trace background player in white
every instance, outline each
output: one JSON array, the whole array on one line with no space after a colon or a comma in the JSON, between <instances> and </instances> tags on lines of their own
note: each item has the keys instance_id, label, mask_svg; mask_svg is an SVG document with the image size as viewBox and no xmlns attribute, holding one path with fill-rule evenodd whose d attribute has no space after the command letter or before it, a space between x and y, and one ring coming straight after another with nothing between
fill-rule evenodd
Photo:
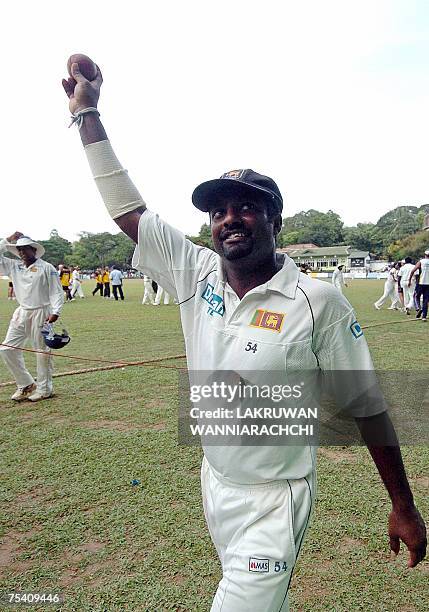
<instances>
[{"instance_id":1,"label":"background player in white","mask_svg":"<svg viewBox=\"0 0 429 612\"><path fill-rule=\"evenodd\" d=\"M419 297L422 301L421 311L416 314L419 319L420 315L423 322L427 322L427 318L429 298L429 248L425 252L425 256L415 265L410 274L410 277L408 282L408 286L411 290L413 277L419 269L420 270L419 291Z\"/></svg>"},{"instance_id":2,"label":"background player in white","mask_svg":"<svg viewBox=\"0 0 429 612\"><path fill-rule=\"evenodd\" d=\"M154 291L152 285L152 279L151 279L146 275L145 274L143 278L144 286L144 293L142 301L142 304L149 304L154 305L155 292Z\"/></svg>"},{"instance_id":3,"label":"background player in white","mask_svg":"<svg viewBox=\"0 0 429 612\"><path fill-rule=\"evenodd\" d=\"M162 300L164 305L168 305L170 301L170 296L168 292L158 283L158 287L154 303L155 306L160 305Z\"/></svg>"},{"instance_id":4,"label":"background player in white","mask_svg":"<svg viewBox=\"0 0 429 612\"><path fill-rule=\"evenodd\" d=\"M342 293L344 285L346 288L347 286L344 280L343 270L344 266L343 265L339 265L334 271L331 279L332 285Z\"/></svg>"},{"instance_id":5,"label":"background player in white","mask_svg":"<svg viewBox=\"0 0 429 612\"><path fill-rule=\"evenodd\" d=\"M398 273L398 278L400 282L401 287L403 290L404 304L405 310L407 315L410 315L410 311L414 308L414 298L413 296L416 282L411 273L414 269L411 258L406 256L404 265L400 269Z\"/></svg>"},{"instance_id":6,"label":"background player in white","mask_svg":"<svg viewBox=\"0 0 429 612\"><path fill-rule=\"evenodd\" d=\"M82 275L78 266L73 269L72 276L71 294L71 298L74 299L76 294L81 298L85 297L83 292L82 285Z\"/></svg>"},{"instance_id":7,"label":"background player in white","mask_svg":"<svg viewBox=\"0 0 429 612\"><path fill-rule=\"evenodd\" d=\"M213 243L217 253L195 245L146 209L143 200L114 155L96 110L102 78L99 70L95 81L88 82L80 73L77 64L72 64L72 78L63 81L72 114L82 118L80 133L96 182L111 215L125 233L138 243L132 264L153 278L179 299L189 370L239 370L244 367L274 369L284 367L286 349L289 363L311 368L346 369L357 365L372 366L362 332L348 303L327 284L310 279L299 271L289 258L277 259L274 240L281 227L282 197L273 180L248 170L228 172L221 179L204 183L194 191L193 202L199 208L210 212ZM222 561L223 573L212 607L212 611L235 612L254 610L269 612L287 609L287 594L293 568L308 522L313 495L314 469L313 456L309 448L234 447L204 448L208 460L203 463L202 479L204 507L211 535ZM389 518L390 547L397 553L402 539L410 550L409 566L415 566L425 555L426 539L424 524L415 506L405 473L399 447L395 445L368 447L391 498L392 508ZM378 406L378 415L361 416L358 420L364 434L369 423L393 435L392 426L383 408ZM266 304L272 316L267 324L257 307ZM287 308L288 324L282 327L280 308ZM247 352L249 336L258 348Z\"/></svg>"},{"instance_id":8,"label":"background player in white","mask_svg":"<svg viewBox=\"0 0 429 612\"><path fill-rule=\"evenodd\" d=\"M383 295L374 303L375 308L379 310L383 305L390 296L391 301L391 305L388 309L398 309L401 305L396 289L396 271L393 263L388 270L388 276L385 282Z\"/></svg>"},{"instance_id":9,"label":"background player in white","mask_svg":"<svg viewBox=\"0 0 429 612\"><path fill-rule=\"evenodd\" d=\"M11 399L15 401L29 400L36 401L51 397L53 388L52 379L53 367L49 349L45 345L41 331L45 320L53 324L58 318L64 301L63 292L56 269L50 264L40 259L44 253L44 247L27 237L20 232L16 232L8 238L0 242L0 274L8 274L13 282L19 306L13 314L4 343L15 348L0 347L1 354L8 368L14 377L18 388ZM37 385L25 366L23 354L19 349L24 347L28 339L36 350L44 350L46 354L37 353ZM2 255L6 250L19 256L21 261L13 260Z\"/></svg>"}]
</instances>

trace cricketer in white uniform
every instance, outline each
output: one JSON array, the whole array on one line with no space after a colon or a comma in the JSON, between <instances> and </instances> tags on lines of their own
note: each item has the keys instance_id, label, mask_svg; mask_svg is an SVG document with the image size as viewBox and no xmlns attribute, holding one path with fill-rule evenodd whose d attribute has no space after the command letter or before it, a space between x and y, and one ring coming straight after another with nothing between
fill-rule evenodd
<instances>
[{"instance_id":1,"label":"cricketer in white uniform","mask_svg":"<svg viewBox=\"0 0 429 612\"><path fill-rule=\"evenodd\" d=\"M348 287L347 286L344 280L343 269L344 265L340 265L333 272L331 281L333 286L339 291L342 293L343 289L344 286Z\"/></svg>"},{"instance_id":2,"label":"cricketer in white uniform","mask_svg":"<svg viewBox=\"0 0 429 612\"><path fill-rule=\"evenodd\" d=\"M85 297L83 292L82 285L82 279L79 266L73 269L72 276L71 296L73 300L74 299L76 294L81 298Z\"/></svg>"},{"instance_id":3,"label":"cricketer in white uniform","mask_svg":"<svg viewBox=\"0 0 429 612\"><path fill-rule=\"evenodd\" d=\"M17 232L6 240L0 241L0 274L7 274L12 278L17 300L19 304L13 315L3 344L17 348L0 347L1 354L8 368L14 377L18 388L11 398L16 401L28 400L37 401L50 397L53 390L52 378L53 366L50 350L45 345L41 331L45 321L54 322L58 319L64 300L63 292L56 269L50 264L41 259L44 252L43 246ZM28 339L36 350L44 350L45 354L37 353L37 385L25 366L23 352L19 349L24 347ZM19 256L22 261L15 260L2 255L6 250ZM15 240L16 244L9 244Z\"/></svg>"},{"instance_id":4,"label":"cricketer in white uniform","mask_svg":"<svg viewBox=\"0 0 429 612\"><path fill-rule=\"evenodd\" d=\"M168 292L158 283L158 285L157 292L155 297L154 304L155 306L160 305L162 300L164 305L169 305L170 300L170 296Z\"/></svg>"},{"instance_id":5,"label":"cricketer in white uniform","mask_svg":"<svg viewBox=\"0 0 429 612\"><path fill-rule=\"evenodd\" d=\"M144 285L144 293L142 301L142 304L149 304L154 305L155 292L154 291L152 285L152 280L149 276L145 275L144 275L143 279Z\"/></svg>"},{"instance_id":6,"label":"cricketer in white uniform","mask_svg":"<svg viewBox=\"0 0 429 612\"><path fill-rule=\"evenodd\" d=\"M393 264L392 264L388 271L388 276L385 282L383 294L374 304L374 305L377 310L381 309L381 308L388 298L390 297L391 301L391 305L389 309L393 310L401 307L399 296L397 292L396 286L397 280L396 270Z\"/></svg>"},{"instance_id":7,"label":"cricketer in white uniform","mask_svg":"<svg viewBox=\"0 0 429 612\"><path fill-rule=\"evenodd\" d=\"M410 310L414 308L414 301L413 296L415 288L416 281L412 273L414 269L414 266L410 257L406 257L404 265L400 269L398 273L398 277L400 280L400 284L403 290L404 300L404 306L406 310L407 314L410 314Z\"/></svg>"},{"instance_id":8,"label":"cricketer in white uniform","mask_svg":"<svg viewBox=\"0 0 429 612\"><path fill-rule=\"evenodd\" d=\"M301 274L289 257L279 260L275 252L275 237L281 227L282 197L274 181L250 170L233 171L216 180L203 183L194 191L193 202L196 207L210 212L213 242L217 252L195 245L145 207L143 200L114 154L95 108L102 80L101 73L90 83L80 74L77 64L72 64L73 80L62 81L70 101L69 108L80 125L80 133L96 183L112 218L137 244L132 263L179 300L189 371L232 371L236 372L308 369L372 369L372 363L362 331L348 302L332 287ZM202 470L203 505L210 533L221 560L223 573L212 606L212 612L277 612L288 609L288 591L292 573L309 520L315 492L315 449L308 446L283 447L206 446ZM369 448L392 499L391 527L390 531L392 548L399 551L399 537L405 540L410 549L410 564L419 563L425 550L425 526L413 502L398 447L386 446ZM392 427L385 412L371 417L364 409L360 422L376 421L379 427ZM384 406L375 406L373 412L384 411Z\"/></svg>"}]
</instances>

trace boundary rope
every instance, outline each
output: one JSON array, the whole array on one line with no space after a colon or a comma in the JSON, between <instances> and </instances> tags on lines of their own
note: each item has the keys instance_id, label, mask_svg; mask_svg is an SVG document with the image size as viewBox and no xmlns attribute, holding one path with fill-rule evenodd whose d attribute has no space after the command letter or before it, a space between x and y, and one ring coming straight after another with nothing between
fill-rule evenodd
<instances>
[{"instance_id":1,"label":"boundary rope","mask_svg":"<svg viewBox=\"0 0 429 612\"><path fill-rule=\"evenodd\" d=\"M173 356L169 356L142 361L130 362L110 362L106 360L94 360L97 361L103 361L111 364L107 366L88 368L72 371L60 372L53 375L53 378L57 378L67 376L71 376L80 374L97 372L133 366L151 366L157 364L158 367L169 369L180 369L176 366L171 366L159 363L168 360L172 360L184 358L187 356L185 355L175 355ZM9 381L4 383L0 383L0 388L16 385L15 381ZM45 351L33 351L26 349L30 352L43 353L45 354ZM91 359L81 358L87 361L94 361Z\"/></svg>"},{"instance_id":2,"label":"boundary rope","mask_svg":"<svg viewBox=\"0 0 429 612\"><path fill-rule=\"evenodd\" d=\"M164 357L147 360L130 362L119 360L114 361L102 359L81 357L81 356L61 354L40 350L15 347L11 345L0 343L0 346L37 354L43 354L58 357L90 362L104 363L109 365L102 367L95 367L57 373L52 376L55 378L77 375L87 373L91 373L110 370L127 367L146 366L150 366L157 363L159 367L171 369L180 369L175 366L162 365L161 362L168 360L181 359L186 358L185 354ZM408 319L400 321L390 321L361 326L361 329L367 329L387 325L409 323L418 321L420 319ZM15 381L9 381L4 383L0 383L0 388L15 385Z\"/></svg>"}]
</instances>

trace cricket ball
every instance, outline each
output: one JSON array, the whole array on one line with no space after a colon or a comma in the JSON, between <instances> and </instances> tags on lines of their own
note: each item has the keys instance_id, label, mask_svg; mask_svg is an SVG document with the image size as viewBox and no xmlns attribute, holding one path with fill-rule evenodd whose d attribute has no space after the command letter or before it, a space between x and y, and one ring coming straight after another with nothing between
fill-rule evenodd
<instances>
[{"instance_id":1,"label":"cricket ball","mask_svg":"<svg viewBox=\"0 0 429 612\"><path fill-rule=\"evenodd\" d=\"M95 63L87 56L82 54L74 54L69 57L67 64L67 69L70 76L72 76L71 71L71 67L73 63L78 63L80 72L86 79L90 81L94 80L97 74L97 67Z\"/></svg>"}]
</instances>

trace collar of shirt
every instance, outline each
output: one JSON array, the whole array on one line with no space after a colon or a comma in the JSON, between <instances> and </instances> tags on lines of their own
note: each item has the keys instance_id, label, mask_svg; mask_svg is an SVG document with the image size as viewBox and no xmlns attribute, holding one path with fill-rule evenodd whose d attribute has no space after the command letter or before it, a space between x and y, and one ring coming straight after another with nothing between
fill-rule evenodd
<instances>
[{"instance_id":1,"label":"collar of shirt","mask_svg":"<svg viewBox=\"0 0 429 612\"><path fill-rule=\"evenodd\" d=\"M280 293L286 297L291 299L295 299L296 292L300 273L298 268L291 258L285 254L282 267L269 281L254 288L245 295L252 293L265 293L268 291L276 292ZM218 261L219 279L223 286L225 291L236 295L234 291L226 281L222 263L222 259L218 256Z\"/></svg>"}]
</instances>

